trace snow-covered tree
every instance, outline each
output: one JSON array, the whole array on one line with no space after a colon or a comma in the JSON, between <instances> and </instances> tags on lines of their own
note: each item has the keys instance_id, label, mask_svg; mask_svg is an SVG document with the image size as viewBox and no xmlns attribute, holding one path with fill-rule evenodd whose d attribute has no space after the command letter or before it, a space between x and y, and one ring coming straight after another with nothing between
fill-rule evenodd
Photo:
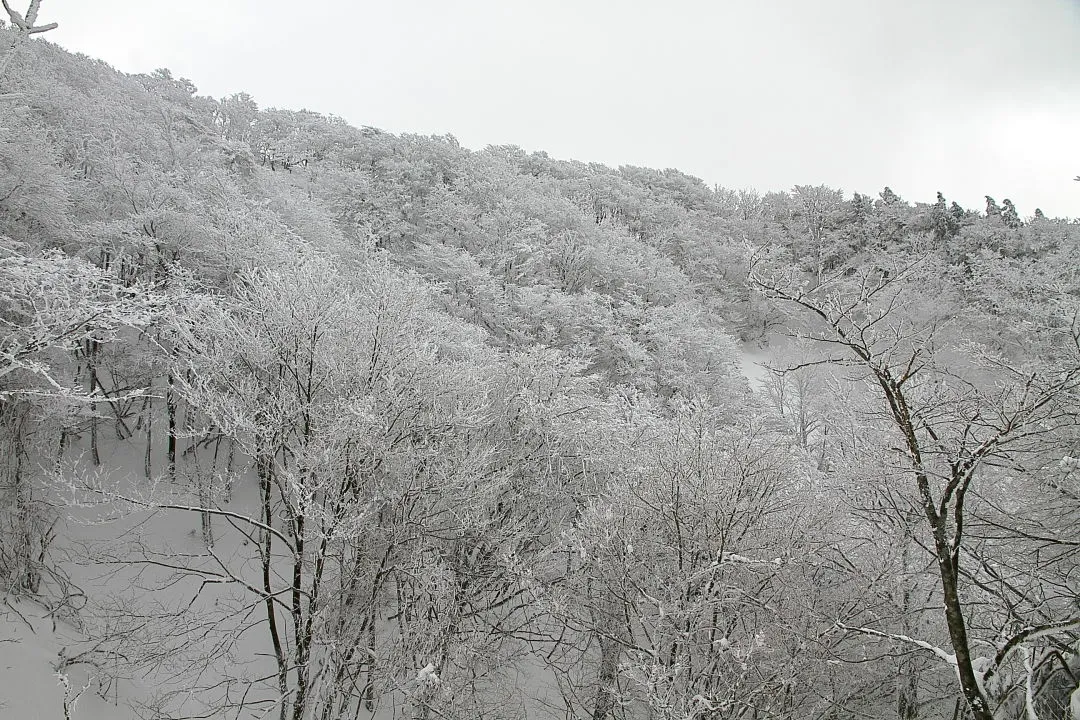
<instances>
[{"instance_id":1,"label":"snow-covered tree","mask_svg":"<svg viewBox=\"0 0 1080 720\"><path fill-rule=\"evenodd\" d=\"M824 349L819 359L809 359L796 366L829 363L859 370L878 395L878 417L890 428L899 447L882 451L895 454L915 490L912 499L922 516L923 536L934 562L951 652L932 650L956 671L965 703L976 720L992 720L1000 697L983 682L1038 633L1073 635L1078 621L1067 601L1036 603L1021 613L1014 599L991 591L983 574L993 567L980 559L983 533L975 519L999 502L992 499L999 484L1013 477L1035 482L1048 458L1066 453L1075 440L1077 391L1080 387L1080 346L1075 299L1059 283L1040 281L1026 287L1039 301L1021 310L994 286L995 304L977 301L986 321L1023 329L1023 338L979 336L977 323L959 323L958 316L975 311L971 304L955 315L962 301L950 287L953 277L930 256L881 258L878 267L839 272L811 288L762 253L752 261L750 278L762 293L802 313L796 332ZM973 592L980 598L995 597L1021 626L998 627L996 635L976 634L985 613L978 603L967 604ZM1018 539L1024 535L1015 516L1000 529ZM998 651L989 658L980 656L979 642L987 642ZM1031 577L1045 592L1050 588Z\"/></svg>"},{"instance_id":2,"label":"snow-covered tree","mask_svg":"<svg viewBox=\"0 0 1080 720\"><path fill-rule=\"evenodd\" d=\"M34 455L54 455L63 450L64 434L74 415L92 413L96 404L106 399L98 387L79 384L72 355L87 343L105 344L117 340L124 329L146 326L161 307L158 298L137 286L128 286L90 263L55 252L40 256L26 255L13 243L0 236L0 461L3 525L0 531L0 570L8 587L38 593L45 564L49 510L36 498Z\"/></svg>"}]
</instances>

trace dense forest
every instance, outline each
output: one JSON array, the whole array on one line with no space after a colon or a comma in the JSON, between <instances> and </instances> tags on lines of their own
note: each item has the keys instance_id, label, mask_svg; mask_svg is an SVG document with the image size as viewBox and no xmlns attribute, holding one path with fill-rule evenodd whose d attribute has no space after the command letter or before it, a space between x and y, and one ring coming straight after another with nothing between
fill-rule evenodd
<instances>
[{"instance_id":1,"label":"dense forest","mask_svg":"<svg viewBox=\"0 0 1080 720\"><path fill-rule=\"evenodd\" d=\"M0 199L0 627L67 633L54 665L56 705L68 719L81 717L75 699L95 693L140 718L396 718L641 720L928 718L1080 720L1080 225L986 197L986 208L966 209L939 194L933 203L807 185L768 193L712 187L679 171L565 161L506 145L466 150L451 136L396 135L306 110L263 109L244 92L214 100L166 70L130 76L34 36L36 9L0 30ZM743 370L756 358L769 368L751 381ZM0 678L0 707L19 689Z\"/></svg>"}]
</instances>

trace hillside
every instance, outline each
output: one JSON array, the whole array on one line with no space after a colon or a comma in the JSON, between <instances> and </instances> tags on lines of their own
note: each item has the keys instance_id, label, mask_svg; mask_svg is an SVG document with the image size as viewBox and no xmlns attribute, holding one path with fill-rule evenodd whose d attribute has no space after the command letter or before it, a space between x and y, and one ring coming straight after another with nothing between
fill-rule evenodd
<instances>
[{"instance_id":1,"label":"hillside","mask_svg":"<svg viewBox=\"0 0 1080 720\"><path fill-rule=\"evenodd\" d=\"M2 65L0 112L0 569L6 605L0 608L0 717L62 717L64 692L47 665L85 692L69 718L650 718L1065 718L1080 701L1080 485L1080 225L988 199L984 210L965 209L939 195L933 204L807 185L776 193L711 187L678 171L579 163L502 145L469 151L451 137L399 136L310 111L263 109L245 93L213 100L166 70L131 76L38 39L21 39Z\"/></svg>"}]
</instances>

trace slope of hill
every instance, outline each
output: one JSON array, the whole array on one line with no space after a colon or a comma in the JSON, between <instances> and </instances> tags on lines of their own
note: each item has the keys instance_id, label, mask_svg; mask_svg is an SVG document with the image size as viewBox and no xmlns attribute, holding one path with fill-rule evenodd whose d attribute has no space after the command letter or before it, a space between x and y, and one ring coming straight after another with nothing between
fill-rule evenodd
<instances>
[{"instance_id":1,"label":"slope of hill","mask_svg":"<svg viewBox=\"0 0 1080 720\"><path fill-rule=\"evenodd\" d=\"M308 111L264 110L242 93L215 101L164 70L134 77L38 40L21 44L0 81L15 96L0 104L0 563L7 598L3 642L5 713L62 718L64 693L51 670L63 646L73 694L92 679L71 717L542 718L880 717L1063 717L1077 680L1076 487L1080 230L1070 221L1022 217L1008 200L977 213L946 202L908 203L885 188L876 199L817 185L764 194L713 187L677 171L568 162L513 147L462 148L453 137L397 136Z\"/></svg>"}]
</instances>

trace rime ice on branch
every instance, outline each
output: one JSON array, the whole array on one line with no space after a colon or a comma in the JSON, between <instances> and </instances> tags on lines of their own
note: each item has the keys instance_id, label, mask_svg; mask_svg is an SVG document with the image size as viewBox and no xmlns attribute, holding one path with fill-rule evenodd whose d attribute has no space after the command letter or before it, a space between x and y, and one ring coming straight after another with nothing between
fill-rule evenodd
<instances>
[{"instance_id":1,"label":"rime ice on branch","mask_svg":"<svg viewBox=\"0 0 1080 720\"><path fill-rule=\"evenodd\" d=\"M12 33L12 37L9 47L0 60L0 82L4 79L9 65L19 46L29 35L44 33L59 26L55 22L37 26L37 18L42 0L32 0L25 15L21 14L10 6L8 0L0 0L9 17ZM7 94L0 94L0 99L6 99L18 96L12 92Z\"/></svg>"}]
</instances>

